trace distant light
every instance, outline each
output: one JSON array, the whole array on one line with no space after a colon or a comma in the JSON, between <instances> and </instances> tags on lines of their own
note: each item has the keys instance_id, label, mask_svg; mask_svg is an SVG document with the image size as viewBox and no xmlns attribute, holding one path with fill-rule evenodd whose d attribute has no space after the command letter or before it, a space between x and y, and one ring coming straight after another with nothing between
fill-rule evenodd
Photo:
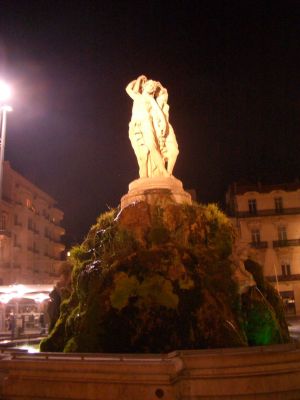
<instances>
[{"instance_id":1,"label":"distant light","mask_svg":"<svg viewBox=\"0 0 300 400\"><path fill-rule=\"evenodd\" d=\"M20 284L21 285L13 285L13 287L15 291L15 297L18 298L22 298L27 291L27 290L25 286Z\"/></svg>"},{"instance_id":2,"label":"distant light","mask_svg":"<svg viewBox=\"0 0 300 400\"><path fill-rule=\"evenodd\" d=\"M10 294L1 294L0 297L0 303L2 303L6 304L11 300L15 297L14 296Z\"/></svg>"},{"instance_id":3,"label":"distant light","mask_svg":"<svg viewBox=\"0 0 300 400\"><path fill-rule=\"evenodd\" d=\"M24 285L18 284L16 285L4 286L0 286L0 303L6 304L13 299L20 299L25 298L34 300L36 302L41 303L49 298L49 293L52 291L53 287L52 285Z\"/></svg>"},{"instance_id":4,"label":"distant light","mask_svg":"<svg viewBox=\"0 0 300 400\"><path fill-rule=\"evenodd\" d=\"M37 295L32 298L37 302L40 303L46 300L47 299L49 299L49 295L48 295L44 293L38 293Z\"/></svg>"},{"instance_id":5,"label":"distant light","mask_svg":"<svg viewBox=\"0 0 300 400\"><path fill-rule=\"evenodd\" d=\"M12 92L11 88L7 83L2 80L0 80L0 102L5 102L5 101L10 99L12 94Z\"/></svg>"},{"instance_id":6,"label":"distant light","mask_svg":"<svg viewBox=\"0 0 300 400\"><path fill-rule=\"evenodd\" d=\"M68 258L69 256L70 258L71 253L69 250L67 253Z\"/></svg>"},{"instance_id":7,"label":"distant light","mask_svg":"<svg viewBox=\"0 0 300 400\"><path fill-rule=\"evenodd\" d=\"M39 351L38 349L32 346L28 345L23 345L19 347L18 348L18 349L25 350L27 350L28 353L38 353Z\"/></svg>"}]
</instances>

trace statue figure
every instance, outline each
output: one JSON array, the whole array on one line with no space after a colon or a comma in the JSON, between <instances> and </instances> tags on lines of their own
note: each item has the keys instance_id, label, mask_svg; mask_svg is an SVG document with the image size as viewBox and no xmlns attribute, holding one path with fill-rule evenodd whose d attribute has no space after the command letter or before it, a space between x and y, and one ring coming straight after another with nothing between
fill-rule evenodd
<instances>
[{"instance_id":1,"label":"statue figure","mask_svg":"<svg viewBox=\"0 0 300 400\"><path fill-rule=\"evenodd\" d=\"M167 104L168 96L167 90L158 82L146 78L142 75L127 85L126 91L133 100L132 116L129 125L129 137L138 161L140 178L160 176L166 177L171 176L178 153L178 147L173 129L169 122L169 105Z\"/></svg>"},{"instance_id":2,"label":"statue figure","mask_svg":"<svg viewBox=\"0 0 300 400\"><path fill-rule=\"evenodd\" d=\"M240 239L236 238L235 243L234 241L231 258L232 263L235 268L234 273L236 279L239 285L239 289L240 293L244 293L249 287L256 286L256 283L253 278L252 274L247 271L244 265L244 261L248 258L248 248L247 244L241 241Z\"/></svg>"},{"instance_id":3,"label":"statue figure","mask_svg":"<svg viewBox=\"0 0 300 400\"><path fill-rule=\"evenodd\" d=\"M167 166L167 170L170 175L172 174L177 157L179 153L178 146L175 134L172 126L169 121L169 106L167 102L168 100L168 93L166 88L164 88L158 81L158 86L157 91L156 100L159 106L163 112L166 119L167 125L167 129L158 136L159 138L160 151Z\"/></svg>"}]
</instances>

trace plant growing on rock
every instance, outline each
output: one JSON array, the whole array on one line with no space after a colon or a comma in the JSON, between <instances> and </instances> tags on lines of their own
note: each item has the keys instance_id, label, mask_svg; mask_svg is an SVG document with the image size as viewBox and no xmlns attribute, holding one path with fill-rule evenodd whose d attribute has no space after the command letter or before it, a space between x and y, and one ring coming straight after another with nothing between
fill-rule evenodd
<instances>
[{"instance_id":1,"label":"plant growing on rock","mask_svg":"<svg viewBox=\"0 0 300 400\"><path fill-rule=\"evenodd\" d=\"M72 279L72 296L62 304L60 317L51 333L41 344L42 351L89 352L166 352L178 349L194 349L253 345L261 343L255 340L252 327L255 322L252 306L260 310L259 315L268 314L267 325L271 329L270 343L289 341L286 327L278 315L278 297L268 288L260 289L264 300L259 302L253 288L241 296L231 257L235 234L229 219L214 205L181 205L170 201L158 202L155 206L142 202L132 204L121 211L112 210L100 216L81 245L73 248L71 258L74 267ZM253 273L254 278L259 286L265 280Z\"/></svg>"}]
</instances>

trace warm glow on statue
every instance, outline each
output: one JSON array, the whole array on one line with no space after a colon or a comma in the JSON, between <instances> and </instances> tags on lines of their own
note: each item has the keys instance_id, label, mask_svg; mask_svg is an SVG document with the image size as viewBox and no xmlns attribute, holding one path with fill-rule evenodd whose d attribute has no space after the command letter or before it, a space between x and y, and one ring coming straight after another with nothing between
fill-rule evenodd
<instances>
[{"instance_id":1,"label":"warm glow on statue","mask_svg":"<svg viewBox=\"0 0 300 400\"><path fill-rule=\"evenodd\" d=\"M172 175L173 170L178 154L178 147L174 131L169 121L168 91L159 82L148 79L142 75L135 80L129 83L126 88L126 91L133 100L132 116L129 125L129 137L138 161L140 178L153 177L168 177Z\"/></svg>"}]
</instances>

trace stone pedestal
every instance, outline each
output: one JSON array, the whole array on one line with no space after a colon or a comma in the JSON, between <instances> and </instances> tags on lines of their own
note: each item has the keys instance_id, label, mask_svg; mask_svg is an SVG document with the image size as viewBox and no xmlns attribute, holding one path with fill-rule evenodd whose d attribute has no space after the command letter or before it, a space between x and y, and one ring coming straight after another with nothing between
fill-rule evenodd
<instances>
[{"instance_id":1,"label":"stone pedestal","mask_svg":"<svg viewBox=\"0 0 300 400\"><path fill-rule=\"evenodd\" d=\"M170 177L162 177L142 178L135 180L129 184L129 189L128 193L121 198L121 210L125 207L134 202L141 201L145 201L150 204L155 204L157 200L163 197L168 197L177 203L181 204L183 203L192 204L191 196L188 192L184 191L183 186L181 181L172 176Z\"/></svg>"}]
</instances>

